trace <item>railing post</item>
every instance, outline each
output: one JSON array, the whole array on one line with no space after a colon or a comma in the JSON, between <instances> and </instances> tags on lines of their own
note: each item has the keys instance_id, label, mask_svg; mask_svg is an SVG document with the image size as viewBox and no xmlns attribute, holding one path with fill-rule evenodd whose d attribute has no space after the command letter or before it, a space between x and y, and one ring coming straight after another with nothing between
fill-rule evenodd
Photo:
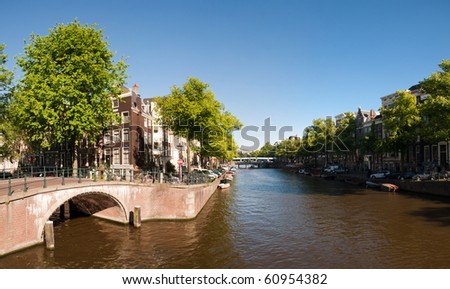
<instances>
[{"instance_id":1,"label":"railing post","mask_svg":"<svg viewBox=\"0 0 450 289\"><path fill-rule=\"evenodd\" d=\"M46 175L46 168L44 165L44 186L42 187L47 188Z\"/></svg>"},{"instance_id":2,"label":"railing post","mask_svg":"<svg viewBox=\"0 0 450 289\"><path fill-rule=\"evenodd\" d=\"M26 175L24 175L24 186L23 191L26 192L27 192L27 182Z\"/></svg>"},{"instance_id":3,"label":"railing post","mask_svg":"<svg viewBox=\"0 0 450 289\"><path fill-rule=\"evenodd\" d=\"M133 219L133 223L134 227L138 228L141 227L141 207L139 206L135 206L134 209Z\"/></svg>"},{"instance_id":4,"label":"railing post","mask_svg":"<svg viewBox=\"0 0 450 289\"><path fill-rule=\"evenodd\" d=\"M97 182L97 172L98 171L94 170L94 182Z\"/></svg>"},{"instance_id":5,"label":"railing post","mask_svg":"<svg viewBox=\"0 0 450 289\"><path fill-rule=\"evenodd\" d=\"M65 177L63 172L62 177L62 181L61 185L64 186L65 184Z\"/></svg>"},{"instance_id":6,"label":"railing post","mask_svg":"<svg viewBox=\"0 0 450 289\"><path fill-rule=\"evenodd\" d=\"M133 182L133 172L130 168L129 173L130 171L130 182Z\"/></svg>"},{"instance_id":7,"label":"railing post","mask_svg":"<svg viewBox=\"0 0 450 289\"><path fill-rule=\"evenodd\" d=\"M80 168L76 169L78 170L78 174L77 172L78 178L78 183L81 183L81 179Z\"/></svg>"},{"instance_id":8,"label":"railing post","mask_svg":"<svg viewBox=\"0 0 450 289\"><path fill-rule=\"evenodd\" d=\"M11 196L12 195L11 184L11 179L12 178L8 177L8 196Z\"/></svg>"},{"instance_id":9,"label":"railing post","mask_svg":"<svg viewBox=\"0 0 450 289\"><path fill-rule=\"evenodd\" d=\"M47 249L53 250L55 247L54 230L53 225L53 221L47 221L45 224L44 229L44 233L46 244Z\"/></svg>"}]
</instances>

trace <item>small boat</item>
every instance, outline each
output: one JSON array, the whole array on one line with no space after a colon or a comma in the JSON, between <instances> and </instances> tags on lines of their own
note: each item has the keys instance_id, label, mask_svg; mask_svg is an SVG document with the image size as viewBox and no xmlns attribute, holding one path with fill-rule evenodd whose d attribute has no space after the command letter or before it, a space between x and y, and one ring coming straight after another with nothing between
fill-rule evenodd
<instances>
[{"instance_id":1,"label":"small boat","mask_svg":"<svg viewBox=\"0 0 450 289\"><path fill-rule=\"evenodd\" d=\"M228 189L230 187L230 183L221 183L217 186L221 189Z\"/></svg>"},{"instance_id":2,"label":"small boat","mask_svg":"<svg viewBox=\"0 0 450 289\"><path fill-rule=\"evenodd\" d=\"M366 181L366 187L369 188L380 188L381 186L381 184L369 181Z\"/></svg>"},{"instance_id":3,"label":"small boat","mask_svg":"<svg viewBox=\"0 0 450 289\"><path fill-rule=\"evenodd\" d=\"M382 183L380 186L381 190L389 192L394 192L398 191L399 187L396 185L388 183Z\"/></svg>"},{"instance_id":4,"label":"small boat","mask_svg":"<svg viewBox=\"0 0 450 289\"><path fill-rule=\"evenodd\" d=\"M225 189L229 188L231 184L231 180L227 179L222 179L219 184L218 187L221 189Z\"/></svg>"}]
</instances>

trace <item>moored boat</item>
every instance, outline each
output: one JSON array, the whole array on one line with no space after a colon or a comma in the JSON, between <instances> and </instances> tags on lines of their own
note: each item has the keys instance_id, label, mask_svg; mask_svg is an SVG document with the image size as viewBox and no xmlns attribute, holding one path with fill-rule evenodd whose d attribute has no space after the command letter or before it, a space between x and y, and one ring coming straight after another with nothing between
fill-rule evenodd
<instances>
[{"instance_id":1,"label":"moored boat","mask_svg":"<svg viewBox=\"0 0 450 289\"><path fill-rule=\"evenodd\" d=\"M382 183L380 186L381 190L389 192L394 192L398 191L399 187L396 185L388 183Z\"/></svg>"},{"instance_id":2,"label":"moored boat","mask_svg":"<svg viewBox=\"0 0 450 289\"><path fill-rule=\"evenodd\" d=\"M381 184L369 181L366 181L366 187L369 188L380 188L381 186Z\"/></svg>"},{"instance_id":3,"label":"moored boat","mask_svg":"<svg viewBox=\"0 0 450 289\"><path fill-rule=\"evenodd\" d=\"M230 187L230 183L221 183L217 186L221 189L228 189Z\"/></svg>"},{"instance_id":4,"label":"moored boat","mask_svg":"<svg viewBox=\"0 0 450 289\"><path fill-rule=\"evenodd\" d=\"M226 189L230 187L231 186L231 182L233 182L229 179L222 179L219 184L218 187L218 188L222 189Z\"/></svg>"}]
</instances>

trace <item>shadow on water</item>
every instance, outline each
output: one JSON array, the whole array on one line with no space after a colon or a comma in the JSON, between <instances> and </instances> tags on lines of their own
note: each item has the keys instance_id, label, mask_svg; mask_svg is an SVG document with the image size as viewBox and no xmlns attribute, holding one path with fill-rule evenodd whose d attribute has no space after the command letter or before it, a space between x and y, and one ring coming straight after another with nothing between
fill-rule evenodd
<instances>
[{"instance_id":1,"label":"shadow on water","mask_svg":"<svg viewBox=\"0 0 450 289\"><path fill-rule=\"evenodd\" d=\"M446 207L425 207L419 210L417 210L413 212L411 212L411 215L416 217L420 217L426 220L427 221L436 223L446 227L450 226L450 207L448 206Z\"/></svg>"}]
</instances>

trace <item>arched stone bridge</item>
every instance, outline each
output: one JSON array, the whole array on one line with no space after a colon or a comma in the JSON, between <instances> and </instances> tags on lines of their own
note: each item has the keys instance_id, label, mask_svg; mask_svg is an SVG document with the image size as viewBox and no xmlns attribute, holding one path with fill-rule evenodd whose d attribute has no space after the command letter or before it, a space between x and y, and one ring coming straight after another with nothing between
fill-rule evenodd
<instances>
[{"instance_id":1,"label":"arched stone bridge","mask_svg":"<svg viewBox=\"0 0 450 289\"><path fill-rule=\"evenodd\" d=\"M12 194L5 191L5 181L0 182L0 255L2 255L43 242L44 238L43 234L45 224L56 210L69 201L76 203L84 208L91 214L122 223L129 223L130 214L136 205L141 207L141 220L162 219L194 219L217 188L217 181L209 185L174 186L166 184L139 184L123 182L95 182L91 181L80 183L67 179L66 184L50 184L45 188L39 186L25 190L15 190Z\"/></svg>"}]
</instances>

